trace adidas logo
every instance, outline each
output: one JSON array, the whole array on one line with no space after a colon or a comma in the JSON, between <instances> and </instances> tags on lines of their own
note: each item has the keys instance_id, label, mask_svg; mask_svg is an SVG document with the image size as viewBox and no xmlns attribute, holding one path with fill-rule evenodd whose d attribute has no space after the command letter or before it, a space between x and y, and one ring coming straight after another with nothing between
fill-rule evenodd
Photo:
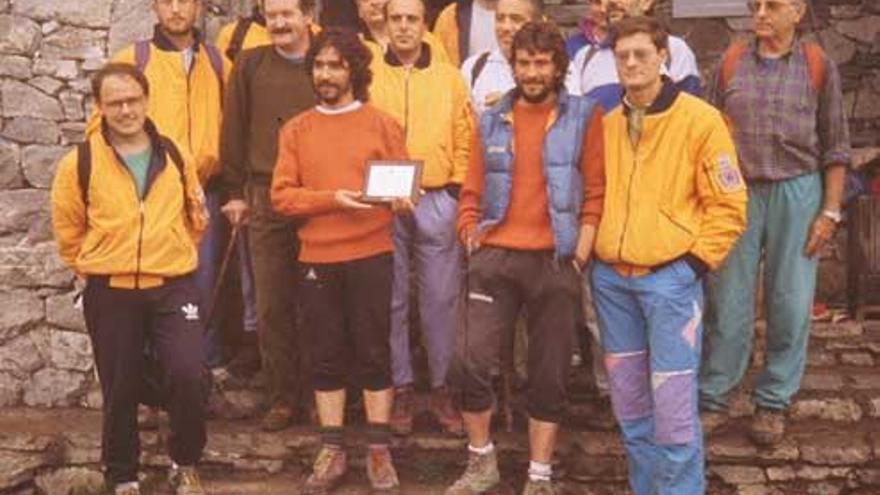
<instances>
[{"instance_id":1,"label":"adidas logo","mask_svg":"<svg viewBox=\"0 0 880 495\"><path fill-rule=\"evenodd\" d=\"M192 321L199 320L199 310L198 306L191 303L189 303L181 307L184 314L185 320Z\"/></svg>"},{"instance_id":2,"label":"adidas logo","mask_svg":"<svg viewBox=\"0 0 880 495\"><path fill-rule=\"evenodd\" d=\"M318 278L314 268L310 268L305 277L305 280L317 280Z\"/></svg>"}]
</instances>

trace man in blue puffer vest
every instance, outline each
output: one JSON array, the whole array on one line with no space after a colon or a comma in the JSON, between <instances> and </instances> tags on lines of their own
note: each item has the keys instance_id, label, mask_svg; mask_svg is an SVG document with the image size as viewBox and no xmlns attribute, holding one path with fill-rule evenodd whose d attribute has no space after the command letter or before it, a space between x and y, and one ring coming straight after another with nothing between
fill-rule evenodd
<instances>
[{"instance_id":1,"label":"man in blue puffer vest","mask_svg":"<svg viewBox=\"0 0 880 495\"><path fill-rule=\"evenodd\" d=\"M463 394L462 412L469 439L469 464L463 476L447 491L447 495L469 495L488 491L499 483L497 460L489 434L492 403L491 371L497 369L504 332L513 332L515 319L523 307L528 317L528 397L530 452L529 480L523 493L527 495L555 494L551 481L551 460L559 427L567 402L566 384L573 344L576 305L580 303L581 270L590 255L604 199L604 165L602 115L595 100L568 95L562 86L568 63L564 39L553 23L529 22L514 37L511 60L516 87L482 115L468 173L461 192L457 229L470 254L465 322L459 332L453 374Z\"/></svg>"}]
</instances>

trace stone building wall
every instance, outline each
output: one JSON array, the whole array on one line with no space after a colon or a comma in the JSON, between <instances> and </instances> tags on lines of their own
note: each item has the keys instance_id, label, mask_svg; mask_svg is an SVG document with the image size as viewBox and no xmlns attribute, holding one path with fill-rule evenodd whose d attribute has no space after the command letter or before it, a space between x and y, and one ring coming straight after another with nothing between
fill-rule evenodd
<instances>
[{"instance_id":1,"label":"stone building wall","mask_svg":"<svg viewBox=\"0 0 880 495\"><path fill-rule=\"evenodd\" d=\"M79 310L73 308L73 277L62 265L54 250L48 216L48 189L57 159L82 137L85 116L91 111L88 77L114 51L151 33L150 0L0 0L0 406L71 406L98 407L100 398L93 372L89 342ZM877 146L880 136L880 0L828 0L830 18L824 17L821 35L834 59L841 65L854 139L859 145ZM708 69L730 38L748 27L741 19L672 20L673 31L685 37L694 48L704 69ZM203 29L213 34L227 17L245 9L247 0L211 0ZM570 29L582 11L582 5L548 1L551 16ZM841 299L839 277L829 284L826 298ZM662 0L657 9L660 16L670 18L671 0Z\"/></svg>"}]
</instances>

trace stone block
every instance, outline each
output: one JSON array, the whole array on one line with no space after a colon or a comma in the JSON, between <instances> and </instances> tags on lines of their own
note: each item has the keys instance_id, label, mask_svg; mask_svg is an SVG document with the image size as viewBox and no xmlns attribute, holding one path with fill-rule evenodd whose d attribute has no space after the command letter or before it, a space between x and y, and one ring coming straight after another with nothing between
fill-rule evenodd
<instances>
[{"instance_id":1,"label":"stone block","mask_svg":"<svg viewBox=\"0 0 880 495\"><path fill-rule=\"evenodd\" d=\"M102 473L97 470L81 467L67 467L43 473L38 475L35 480L35 484L41 491L44 495L71 495L79 493L96 493L104 486L104 479Z\"/></svg>"},{"instance_id":2,"label":"stone block","mask_svg":"<svg viewBox=\"0 0 880 495\"><path fill-rule=\"evenodd\" d=\"M735 436L726 436L722 437L718 436L712 437L707 443L708 458L712 461L716 461L720 458L725 459L752 459L757 453L757 448L748 440L740 435Z\"/></svg>"},{"instance_id":3,"label":"stone block","mask_svg":"<svg viewBox=\"0 0 880 495\"><path fill-rule=\"evenodd\" d=\"M813 323L811 330L811 336L815 338L836 338L857 337L863 334L863 328L858 322L852 321L846 321L837 323Z\"/></svg>"},{"instance_id":4,"label":"stone block","mask_svg":"<svg viewBox=\"0 0 880 495\"><path fill-rule=\"evenodd\" d=\"M48 189L51 185L58 162L69 149L61 146L32 145L24 148L22 155L22 166L25 178L30 185L37 188Z\"/></svg>"},{"instance_id":5,"label":"stone block","mask_svg":"<svg viewBox=\"0 0 880 495\"><path fill-rule=\"evenodd\" d=\"M74 307L74 297L78 292L71 292L60 294L46 298L46 316L47 322L53 325L64 329L82 332L86 331L84 318L82 309Z\"/></svg>"},{"instance_id":6,"label":"stone block","mask_svg":"<svg viewBox=\"0 0 880 495\"><path fill-rule=\"evenodd\" d=\"M39 25L25 17L8 15L0 15L0 53L14 55L20 55L29 56L33 54L39 45L41 37L41 33Z\"/></svg>"},{"instance_id":7,"label":"stone block","mask_svg":"<svg viewBox=\"0 0 880 495\"><path fill-rule=\"evenodd\" d=\"M74 277L72 273L63 263L58 255L56 246L54 242L46 242L35 245L13 246L0 246L0 286L32 289L36 287L70 288ZM0 322L0 341L4 340L2 329L4 325ZM43 309L41 303L39 318L43 318ZM4 314L0 314L1 322Z\"/></svg>"},{"instance_id":8,"label":"stone block","mask_svg":"<svg viewBox=\"0 0 880 495\"><path fill-rule=\"evenodd\" d=\"M767 480L764 471L760 468L752 466L730 465L715 465L709 467L709 472L719 477L726 483L734 485L745 484L758 484L763 483Z\"/></svg>"},{"instance_id":9,"label":"stone block","mask_svg":"<svg viewBox=\"0 0 880 495\"><path fill-rule=\"evenodd\" d=\"M0 55L0 77L9 77L20 80L32 78L31 63L29 58L20 56L10 55Z\"/></svg>"},{"instance_id":10,"label":"stone block","mask_svg":"<svg viewBox=\"0 0 880 495\"><path fill-rule=\"evenodd\" d=\"M790 466L773 466L766 469L766 473L767 477L770 481L779 482L791 481L797 478L795 470Z\"/></svg>"},{"instance_id":11,"label":"stone block","mask_svg":"<svg viewBox=\"0 0 880 495\"><path fill-rule=\"evenodd\" d=\"M78 26L97 28L107 28L110 24L112 2L105 0L79 0L75 2L54 0L28 0L16 2L13 7L13 13L29 17L41 21L51 21Z\"/></svg>"},{"instance_id":12,"label":"stone block","mask_svg":"<svg viewBox=\"0 0 880 495\"><path fill-rule=\"evenodd\" d=\"M49 95L54 96L59 92L64 85L64 82L48 76L38 76L28 81L30 85Z\"/></svg>"},{"instance_id":13,"label":"stone block","mask_svg":"<svg viewBox=\"0 0 880 495\"><path fill-rule=\"evenodd\" d=\"M49 198L48 191L28 189L0 191L0 236L21 233L25 234L29 239L37 241L47 241L52 239L51 230L49 226Z\"/></svg>"},{"instance_id":14,"label":"stone block","mask_svg":"<svg viewBox=\"0 0 880 495\"><path fill-rule=\"evenodd\" d=\"M68 370L86 372L92 369L94 365L90 339L88 335L83 333L57 330L49 331L48 347L42 351L48 356L49 365L60 370Z\"/></svg>"},{"instance_id":15,"label":"stone block","mask_svg":"<svg viewBox=\"0 0 880 495\"><path fill-rule=\"evenodd\" d=\"M872 373L868 374L854 374L848 377L851 387L858 390L880 390L880 376L876 373Z\"/></svg>"},{"instance_id":16,"label":"stone block","mask_svg":"<svg viewBox=\"0 0 880 495\"><path fill-rule=\"evenodd\" d=\"M11 140L26 144L57 144L61 137L61 132L60 128L56 122L39 118L27 117L15 117L3 127L2 136Z\"/></svg>"},{"instance_id":17,"label":"stone block","mask_svg":"<svg viewBox=\"0 0 880 495\"><path fill-rule=\"evenodd\" d=\"M874 364L874 359L870 353L862 352L854 352L850 353L841 353L839 357L841 364L859 366L872 367Z\"/></svg>"},{"instance_id":18,"label":"stone block","mask_svg":"<svg viewBox=\"0 0 880 495\"><path fill-rule=\"evenodd\" d=\"M34 60L33 71L35 74L49 76L67 80L75 79L79 75L76 61L68 59L50 58L41 57Z\"/></svg>"},{"instance_id":19,"label":"stone block","mask_svg":"<svg viewBox=\"0 0 880 495\"><path fill-rule=\"evenodd\" d=\"M0 451L0 491L10 489L30 481L34 478L36 471L47 464L46 460L43 455L32 453L19 453L8 451Z\"/></svg>"},{"instance_id":20,"label":"stone block","mask_svg":"<svg viewBox=\"0 0 880 495\"><path fill-rule=\"evenodd\" d=\"M25 384L23 400L26 405L31 406L55 407L64 406L72 406L78 403L84 387L87 383L87 375L81 372L44 368L31 376L30 380Z\"/></svg>"},{"instance_id":21,"label":"stone block","mask_svg":"<svg viewBox=\"0 0 880 495\"><path fill-rule=\"evenodd\" d=\"M857 44L843 36L835 29L829 28L821 31L820 35L826 51L832 60L834 60L838 65L842 65L850 61L855 54L857 49Z\"/></svg>"},{"instance_id":22,"label":"stone block","mask_svg":"<svg viewBox=\"0 0 880 495\"><path fill-rule=\"evenodd\" d=\"M104 48L105 44L103 31L66 26L43 38L41 45L41 55L50 58L61 58L82 60L104 56Z\"/></svg>"},{"instance_id":23,"label":"stone block","mask_svg":"<svg viewBox=\"0 0 880 495\"><path fill-rule=\"evenodd\" d=\"M800 458L800 452L797 445L791 439L787 439L774 447L758 449L757 458L764 460L777 461L794 461Z\"/></svg>"},{"instance_id":24,"label":"stone block","mask_svg":"<svg viewBox=\"0 0 880 495\"><path fill-rule=\"evenodd\" d=\"M59 96L59 100L61 104L66 119L72 121L77 121L85 119L85 115L83 107L84 100L84 96L79 93L71 91L62 91Z\"/></svg>"},{"instance_id":25,"label":"stone block","mask_svg":"<svg viewBox=\"0 0 880 495\"><path fill-rule=\"evenodd\" d=\"M12 290L0 290L0 308L4 308L0 313L0 344L4 344L44 318L45 311L43 301L30 291Z\"/></svg>"},{"instance_id":26,"label":"stone block","mask_svg":"<svg viewBox=\"0 0 880 495\"><path fill-rule=\"evenodd\" d=\"M148 3L138 0L117 0L114 5L108 39L109 53L113 54L137 40L151 37L155 17Z\"/></svg>"},{"instance_id":27,"label":"stone block","mask_svg":"<svg viewBox=\"0 0 880 495\"><path fill-rule=\"evenodd\" d=\"M837 361L836 357L833 353L821 351L810 351L807 356L807 367L826 367L836 365Z\"/></svg>"},{"instance_id":28,"label":"stone block","mask_svg":"<svg viewBox=\"0 0 880 495\"><path fill-rule=\"evenodd\" d=\"M821 419L825 420L852 423L858 422L862 418L863 412L857 403L851 399L842 399L831 398L827 399L807 399L799 400L792 405L790 412L790 417L795 420Z\"/></svg>"},{"instance_id":29,"label":"stone block","mask_svg":"<svg viewBox=\"0 0 880 495\"><path fill-rule=\"evenodd\" d=\"M20 404L23 387L24 385L23 380L17 378L10 373L0 372L0 407L16 406Z\"/></svg>"},{"instance_id":30,"label":"stone block","mask_svg":"<svg viewBox=\"0 0 880 495\"><path fill-rule=\"evenodd\" d=\"M802 460L816 465L831 466L859 465L870 461L872 455L871 448L864 438L854 435L843 437L839 435L821 434L803 440L800 447Z\"/></svg>"},{"instance_id":31,"label":"stone block","mask_svg":"<svg viewBox=\"0 0 880 495\"><path fill-rule=\"evenodd\" d=\"M60 128L62 135L62 143L67 144L79 143L84 140L84 136L87 124L84 122L66 122L61 124Z\"/></svg>"},{"instance_id":32,"label":"stone block","mask_svg":"<svg viewBox=\"0 0 880 495\"><path fill-rule=\"evenodd\" d=\"M6 80L0 87L0 93L2 93L3 111L3 117L29 117L53 120L63 120L63 113L60 103L54 98L39 90L35 87L15 80Z\"/></svg>"},{"instance_id":33,"label":"stone block","mask_svg":"<svg viewBox=\"0 0 880 495\"><path fill-rule=\"evenodd\" d=\"M843 388L844 384L843 378L837 374L817 372L809 372L804 375L801 384L801 388L805 390L830 391L837 391Z\"/></svg>"},{"instance_id":34,"label":"stone block","mask_svg":"<svg viewBox=\"0 0 880 495\"><path fill-rule=\"evenodd\" d=\"M855 19L846 19L835 23L835 27L842 35L859 42L870 45L874 43L877 36L880 31L880 16L861 16Z\"/></svg>"},{"instance_id":35,"label":"stone block","mask_svg":"<svg viewBox=\"0 0 880 495\"><path fill-rule=\"evenodd\" d=\"M11 189L18 188L24 185L20 164L20 151L19 146L11 142L0 138L0 189Z\"/></svg>"},{"instance_id":36,"label":"stone block","mask_svg":"<svg viewBox=\"0 0 880 495\"><path fill-rule=\"evenodd\" d=\"M33 373L44 366L44 362L32 338L27 334L23 334L0 345L0 370L10 374L20 379L25 379Z\"/></svg>"}]
</instances>

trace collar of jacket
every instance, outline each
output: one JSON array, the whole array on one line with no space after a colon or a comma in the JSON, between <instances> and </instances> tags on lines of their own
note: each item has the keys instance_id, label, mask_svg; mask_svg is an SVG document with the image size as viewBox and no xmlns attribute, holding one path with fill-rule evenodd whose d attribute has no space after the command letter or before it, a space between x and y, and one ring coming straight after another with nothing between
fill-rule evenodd
<instances>
[{"instance_id":1,"label":"collar of jacket","mask_svg":"<svg viewBox=\"0 0 880 495\"><path fill-rule=\"evenodd\" d=\"M794 36L790 49L785 53L778 57L779 60L788 59L793 55L800 54L803 50L802 46L804 41L802 37L796 33ZM748 41L748 50L756 60L760 60L764 58L759 54L758 47L758 41L757 37L753 36Z\"/></svg>"},{"instance_id":2,"label":"collar of jacket","mask_svg":"<svg viewBox=\"0 0 880 495\"><path fill-rule=\"evenodd\" d=\"M669 109L674 103L679 95L680 91L668 76L662 76L663 85L660 92L647 110L646 115L652 115L661 113ZM630 107L624 100L625 90L621 93L621 100L623 103L623 111L625 115L629 115L630 111Z\"/></svg>"},{"instance_id":3,"label":"collar of jacket","mask_svg":"<svg viewBox=\"0 0 880 495\"><path fill-rule=\"evenodd\" d=\"M144 190L144 196L146 196L150 186L158 174L165 166L166 154L164 146L157 128L151 119L147 118L144 124L144 129L148 134L152 151L148 167L147 180ZM125 163L122 157L111 143L109 131L106 121L103 117L101 123L101 136L105 143L113 152L115 158L120 165Z\"/></svg>"},{"instance_id":4,"label":"collar of jacket","mask_svg":"<svg viewBox=\"0 0 880 495\"><path fill-rule=\"evenodd\" d=\"M154 32L152 41L156 48L160 50L173 52L180 51L165 34L161 29L159 24L154 25ZM197 29L193 27L193 34L194 42L192 46L193 51L196 52L199 50L199 45L204 42L202 33Z\"/></svg>"},{"instance_id":5,"label":"collar of jacket","mask_svg":"<svg viewBox=\"0 0 880 495\"><path fill-rule=\"evenodd\" d=\"M421 47L422 49L419 57L414 64L415 68L422 69L428 68L432 60L430 45L422 41ZM393 67L401 67L403 64L392 49L388 49L385 54L384 59L387 64Z\"/></svg>"},{"instance_id":6,"label":"collar of jacket","mask_svg":"<svg viewBox=\"0 0 880 495\"><path fill-rule=\"evenodd\" d=\"M252 9L251 18L254 22L264 27L266 26L266 21L265 17L257 5L255 4Z\"/></svg>"}]
</instances>

